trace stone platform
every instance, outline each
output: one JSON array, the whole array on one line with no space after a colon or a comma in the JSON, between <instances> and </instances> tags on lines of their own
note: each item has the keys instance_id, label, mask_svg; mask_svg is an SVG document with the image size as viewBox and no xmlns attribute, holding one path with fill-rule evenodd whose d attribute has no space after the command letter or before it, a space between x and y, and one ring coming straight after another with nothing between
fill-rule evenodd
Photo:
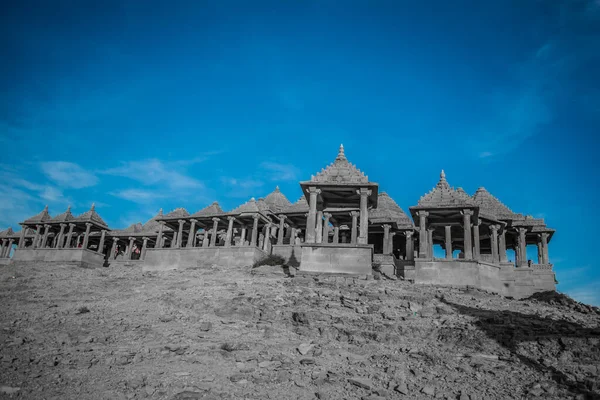
<instances>
[{"instance_id":1,"label":"stone platform","mask_svg":"<svg viewBox=\"0 0 600 400\"><path fill-rule=\"evenodd\" d=\"M37 261L47 263L68 264L72 264L87 268L103 267L104 263L104 255L92 250L80 248L62 248L64 249L53 248L33 249L25 248L25 249L15 249L12 259L13 263Z\"/></svg>"},{"instance_id":2,"label":"stone platform","mask_svg":"<svg viewBox=\"0 0 600 400\"><path fill-rule=\"evenodd\" d=\"M173 249L169 248L159 249L147 249L143 265L143 271L158 271L163 270L192 268L212 265L216 265L224 267L233 267L250 266L255 262L267 256L265 252L254 246L235 246L231 247L202 247Z\"/></svg>"},{"instance_id":3,"label":"stone platform","mask_svg":"<svg viewBox=\"0 0 600 400\"><path fill-rule=\"evenodd\" d=\"M301 253L299 272L328 273L359 275L372 275L373 245L351 244L309 243L300 245Z\"/></svg>"}]
</instances>

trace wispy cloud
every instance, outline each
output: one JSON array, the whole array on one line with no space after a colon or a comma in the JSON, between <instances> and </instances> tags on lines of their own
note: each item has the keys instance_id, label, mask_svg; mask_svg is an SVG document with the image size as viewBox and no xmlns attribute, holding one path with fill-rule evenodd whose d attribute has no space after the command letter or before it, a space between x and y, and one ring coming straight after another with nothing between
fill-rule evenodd
<instances>
[{"instance_id":1,"label":"wispy cloud","mask_svg":"<svg viewBox=\"0 0 600 400\"><path fill-rule=\"evenodd\" d=\"M182 162L168 163L162 161L158 159L148 159L148 160L124 162L118 167L107 169L101 173L116 176L124 177L138 182L144 185L163 185L171 189L197 189L205 187L203 183L177 170L177 167L181 168Z\"/></svg>"},{"instance_id":2,"label":"wispy cloud","mask_svg":"<svg viewBox=\"0 0 600 400\"><path fill-rule=\"evenodd\" d=\"M264 171L268 179L272 181L290 181L297 180L299 173L299 169L293 165L289 164L285 164L273 162L265 161L260 164L260 168Z\"/></svg>"},{"instance_id":3,"label":"wispy cloud","mask_svg":"<svg viewBox=\"0 0 600 400\"><path fill-rule=\"evenodd\" d=\"M251 197L256 195L256 191L264 185L264 182L256 179L248 178L242 179L238 178L226 177L221 177L221 183L223 187L223 192L225 196L235 198L246 198Z\"/></svg>"},{"instance_id":4,"label":"wispy cloud","mask_svg":"<svg viewBox=\"0 0 600 400\"><path fill-rule=\"evenodd\" d=\"M138 203L150 203L167 196L155 190L153 191L149 190L137 189L126 189L121 191L110 192L110 194L116 197L130 201Z\"/></svg>"},{"instance_id":5,"label":"wispy cloud","mask_svg":"<svg viewBox=\"0 0 600 400\"><path fill-rule=\"evenodd\" d=\"M43 172L48 178L56 183L60 186L66 188L72 188L77 189L94 186L98 183L98 178L92 173L84 169L77 164L71 162L61 161L55 161L51 162L41 162L41 168Z\"/></svg>"}]
</instances>

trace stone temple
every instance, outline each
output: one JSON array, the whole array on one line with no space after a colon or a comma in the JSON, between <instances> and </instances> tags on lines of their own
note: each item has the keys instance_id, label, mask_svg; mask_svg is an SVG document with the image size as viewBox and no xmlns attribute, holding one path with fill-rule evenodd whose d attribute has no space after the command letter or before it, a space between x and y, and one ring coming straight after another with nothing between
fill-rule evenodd
<instances>
[{"instance_id":1,"label":"stone temple","mask_svg":"<svg viewBox=\"0 0 600 400\"><path fill-rule=\"evenodd\" d=\"M181 207L165 214L161 211L149 221L132 225L125 229L110 229L93 207L87 212L75 217L69 209L53 218L47 208L21 223L21 231L15 232L10 228L1 232L0 264L30 262L73 264L85 267L141 265L144 270L159 270L217 265L223 268L250 265L272 254L282 256L297 274L349 274L370 277L374 268L386 275L424 284L475 287L507 296L521 298L540 291L554 290L556 281L548 253L548 245L555 231L546 226L543 219L538 219L513 212L485 189L480 187L472 196L460 188L456 189L450 186L443 171L432 190L420 198L415 206L409 207L410 216L386 193L346 158L342 145L334 162L309 179L299 183L304 195L293 204L277 188L265 198L251 199L230 211L224 211L217 201L193 214ZM527 246L536 246L537 260L527 259ZM434 256L434 245L444 249L444 257Z\"/></svg>"}]
</instances>

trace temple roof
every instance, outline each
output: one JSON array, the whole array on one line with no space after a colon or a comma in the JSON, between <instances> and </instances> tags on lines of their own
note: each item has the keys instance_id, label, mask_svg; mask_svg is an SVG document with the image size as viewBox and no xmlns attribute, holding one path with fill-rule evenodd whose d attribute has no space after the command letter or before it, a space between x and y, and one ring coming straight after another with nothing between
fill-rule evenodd
<instances>
[{"instance_id":1,"label":"temple roof","mask_svg":"<svg viewBox=\"0 0 600 400\"><path fill-rule=\"evenodd\" d=\"M343 145L340 145L338 154L334 162L323 169L315 176L311 176L311 180L307 183L345 185L369 184L368 177L354 165L349 162L345 155Z\"/></svg>"},{"instance_id":2,"label":"temple roof","mask_svg":"<svg viewBox=\"0 0 600 400\"><path fill-rule=\"evenodd\" d=\"M195 213L191 215L192 218L197 217L207 217L220 215L224 215L225 213L222 209L217 201L215 201L210 205Z\"/></svg>"},{"instance_id":3,"label":"temple roof","mask_svg":"<svg viewBox=\"0 0 600 400\"><path fill-rule=\"evenodd\" d=\"M444 171L442 170L440 175L440 179L435 187L428 193L421 197L416 208L447 208L470 207L474 207L475 205L472 198L463 190L460 187L457 191L449 185L446 179Z\"/></svg>"},{"instance_id":4,"label":"temple roof","mask_svg":"<svg viewBox=\"0 0 600 400\"><path fill-rule=\"evenodd\" d=\"M2 231L0 231L0 238L4 238L13 237L15 236L15 232L12 229L12 227L10 227Z\"/></svg>"},{"instance_id":5,"label":"temple roof","mask_svg":"<svg viewBox=\"0 0 600 400\"><path fill-rule=\"evenodd\" d=\"M369 212L369 220L374 223L379 223L392 222L396 223L398 228L410 228L414 227L412 220L411 220L397 203L386 193L384 192L378 194L378 206L370 211Z\"/></svg>"},{"instance_id":6,"label":"temple roof","mask_svg":"<svg viewBox=\"0 0 600 400\"><path fill-rule=\"evenodd\" d=\"M258 212L263 214L267 211L269 211L269 207L262 198L257 201L252 197L250 200L234 209L228 213L231 214L254 213Z\"/></svg>"},{"instance_id":7,"label":"temple roof","mask_svg":"<svg viewBox=\"0 0 600 400\"><path fill-rule=\"evenodd\" d=\"M79 222L87 222L94 223L99 226L101 227L108 228L108 226L98 214L95 210L95 204L93 203L90 209L86 212L80 215L74 219L74 221Z\"/></svg>"},{"instance_id":8,"label":"temple roof","mask_svg":"<svg viewBox=\"0 0 600 400\"><path fill-rule=\"evenodd\" d=\"M277 213L281 212L288 208L292 204L287 198L280 190L278 186L277 186L274 191L267 195L264 201L269 207L272 212Z\"/></svg>"},{"instance_id":9,"label":"temple roof","mask_svg":"<svg viewBox=\"0 0 600 400\"><path fill-rule=\"evenodd\" d=\"M69 205L66 211L61 214L57 215L56 217L52 218L50 222L67 222L75 219L71 212L71 206Z\"/></svg>"},{"instance_id":10,"label":"temple roof","mask_svg":"<svg viewBox=\"0 0 600 400\"><path fill-rule=\"evenodd\" d=\"M143 226L140 222L132 224L130 226L124 229L120 230L112 230L110 234L113 236L125 235L139 233L143 231Z\"/></svg>"},{"instance_id":11,"label":"temple roof","mask_svg":"<svg viewBox=\"0 0 600 400\"><path fill-rule=\"evenodd\" d=\"M46 205L44 209L38 214L25 220L23 223L28 224L42 223L50 221L52 218L48 212L48 206Z\"/></svg>"},{"instance_id":12,"label":"temple roof","mask_svg":"<svg viewBox=\"0 0 600 400\"><path fill-rule=\"evenodd\" d=\"M160 223L156 220L163 217L163 212L162 208L161 208L156 216L155 216L150 219L145 223L142 226L143 231L146 232L158 232Z\"/></svg>"},{"instance_id":13,"label":"temple roof","mask_svg":"<svg viewBox=\"0 0 600 400\"><path fill-rule=\"evenodd\" d=\"M523 219L523 216L515 213L511 210L498 199L488 192L484 187L480 187L473 196L473 200L476 205L480 207L480 210L499 219Z\"/></svg>"},{"instance_id":14,"label":"temple roof","mask_svg":"<svg viewBox=\"0 0 600 400\"><path fill-rule=\"evenodd\" d=\"M305 197L303 196L302 196L294 203L288 206L284 211L286 213L305 213L309 211L309 206L307 201Z\"/></svg>"},{"instance_id":15,"label":"temple roof","mask_svg":"<svg viewBox=\"0 0 600 400\"><path fill-rule=\"evenodd\" d=\"M190 216L189 212L184 208L176 208L162 217L161 219L172 219L188 217Z\"/></svg>"}]
</instances>

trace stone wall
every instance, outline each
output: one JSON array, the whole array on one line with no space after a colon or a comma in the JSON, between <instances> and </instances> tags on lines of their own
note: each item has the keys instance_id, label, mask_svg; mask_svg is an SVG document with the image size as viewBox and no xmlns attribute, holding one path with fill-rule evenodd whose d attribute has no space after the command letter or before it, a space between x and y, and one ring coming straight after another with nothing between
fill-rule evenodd
<instances>
[{"instance_id":1,"label":"stone wall","mask_svg":"<svg viewBox=\"0 0 600 400\"><path fill-rule=\"evenodd\" d=\"M300 245L291 246L289 245L272 245L272 254L282 256L285 260L285 264L297 268L300 266L300 262L302 253L302 249Z\"/></svg>"},{"instance_id":2,"label":"stone wall","mask_svg":"<svg viewBox=\"0 0 600 400\"><path fill-rule=\"evenodd\" d=\"M330 244L321 244L311 243L301 245L301 261L299 271L305 272L324 273L336 273L360 275L371 275L372 271L373 249L372 245Z\"/></svg>"},{"instance_id":3,"label":"stone wall","mask_svg":"<svg viewBox=\"0 0 600 400\"><path fill-rule=\"evenodd\" d=\"M29 262L33 261L44 262L68 264L75 264L84 267L99 267L104 265L104 255L88 249L78 248L64 248L62 249L54 248L31 249L27 248L24 249L16 249L13 255L12 262L16 263L21 262Z\"/></svg>"},{"instance_id":4,"label":"stone wall","mask_svg":"<svg viewBox=\"0 0 600 400\"><path fill-rule=\"evenodd\" d=\"M173 269L203 267L213 265L225 267L232 267L249 266L268 255L266 253L254 246L234 246L232 247L211 247L205 248L201 247L172 249L173 248L153 249L147 249L145 259L143 263L143 271L149 271L166 270Z\"/></svg>"}]
</instances>

